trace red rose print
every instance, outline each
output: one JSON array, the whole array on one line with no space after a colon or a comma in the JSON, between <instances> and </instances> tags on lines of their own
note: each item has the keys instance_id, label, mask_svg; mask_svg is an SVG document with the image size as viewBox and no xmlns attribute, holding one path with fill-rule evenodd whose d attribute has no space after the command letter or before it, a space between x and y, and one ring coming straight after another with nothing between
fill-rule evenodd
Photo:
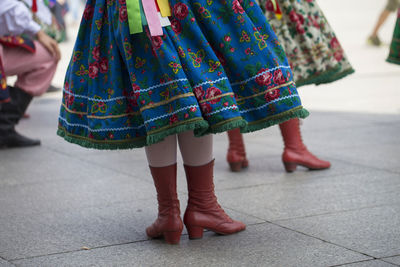
<instances>
[{"instance_id":1,"label":"red rose print","mask_svg":"<svg viewBox=\"0 0 400 267\"><path fill-rule=\"evenodd\" d=\"M279 98L280 94L280 93L279 89L274 89L276 90L269 91L266 93L264 97L267 102L275 100L275 99Z\"/></svg>"},{"instance_id":2,"label":"red rose print","mask_svg":"<svg viewBox=\"0 0 400 267\"><path fill-rule=\"evenodd\" d=\"M94 7L90 5L87 5L84 11L84 12L83 16L85 20L89 20L92 19L94 11Z\"/></svg>"},{"instance_id":3,"label":"red rose print","mask_svg":"<svg viewBox=\"0 0 400 267\"><path fill-rule=\"evenodd\" d=\"M90 63L89 66L89 77L93 79L97 77L98 75L99 70L99 66L98 62L93 62L95 63Z\"/></svg>"},{"instance_id":4,"label":"red rose print","mask_svg":"<svg viewBox=\"0 0 400 267\"><path fill-rule=\"evenodd\" d=\"M203 113L206 114L210 113L212 111L212 107L207 103L201 103L200 106Z\"/></svg>"},{"instance_id":5,"label":"red rose print","mask_svg":"<svg viewBox=\"0 0 400 267\"><path fill-rule=\"evenodd\" d=\"M332 49L336 49L340 47L340 45L338 39L335 37L333 37L330 42L330 44L332 48Z\"/></svg>"},{"instance_id":6,"label":"red rose print","mask_svg":"<svg viewBox=\"0 0 400 267\"><path fill-rule=\"evenodd\" d=\"M301 24L296 24L296 29L299 34L304 34L305 32L305 31Z\"/></svg>"},{"instance_id":7,"label":"red rose print","mask_svg":"<svg viewBox=\"0 0 400 267\"><path fill-rule=\"evenodd\" d=\"M97 62L100 58L100 48L99 46L95 46L92 51L93 60L94 58Z\"/></svg>"},{"instance_id":8,"label":"red rose print","mask_svg":"<svg viewBox=\"0 0 400 267\"><path fill-rule=\"evenodd\" d=\"M199 87L195 87L193 90L193 94L194 93L196 98L198 99L196 100L202 100L205 93L201 86L197 86Z\"/></svg>"},{"instance_id":9,"label":"red rose print","mask_svg":"<svg viewBox=\"0 0 400 267\"><path fill-rule=\"evenodd\" d=\"M211 87L207 89L206 94L206 98L208 99L216 97L222 94L221 90L215 87ZM218 103L221 99L219 96L218 98L210 100L208 101L212 104Z\"/></svg>"},{"instance_id":10,"label":"red rose print","mask_svg":"<svg viewBox=\"0 0 400 267\"><path fill-rule=\"evenodd\" d=\"M119 20L122 22L126 21L128 17L127 9L125 5L123 5L120 7L119 14Z\"/></svg>"},{"instance_id":11,"label":"red rose print","mask_svg":"<svg viewBox=\"0 0 400 267\"><path fill-rule=\"evenodd\" d=\"M334 52L334 57L337 61L341 61L343 58L343 51L341 50L337 50L339 51Z\"/></svg>"},{"instance_id":12,"label":"red rose print","mask_svg":"<svg viewBox=\"0 0 400 267\"><path fill-rule=\"evenodd\" d=\"M238 0L234 0L232 4L232 8L235 14L239 13L242 14L244 13L244 10L240 4Z\"/></svg>"},{"instance_id":13,"label":"red rose print","mask_svg":"<svg viewBox=\"0 0 400 267\"><path fill-rule=\"evenodd\" d=\"M170 118L169 121L170 119L170 124L173 124L179 121L177 114L173 114Z\"/></svg>"},{"instance_id":14,"label":"red rose print","mask_svg":"<svg viewBox=\"0 0 400 267\"><path fill-rule=\"evenodd\" d=\"M231 41L231 37L229 35L225 35L224 37L224 41L229 42Z\"/></svg>"},{"instance_id":15,"label":"red rose print","mask_svg":"<svg viewBox=\"0 0 400 267\"><path fill-rule=\"evenodd\" d=\"M102 58L99 64L101 74L102 73L107 73L108 71L108 59L106 58Z\"/></svg>"},{"instance_id":16,"label":"red rose print","mask_svg":"<svg viewBox=\"0 0 400 267\"><path fill-rule=\"evenodd\" d=\"M163 41L161 37L159 36L155 36L153 37L152 38L152 42L154 49L158 50L159 49L160 49L163 43Z\"/></svg>"},{"instance_id":17,"label":"red rose print","mask_svg":"<svg viewBox=\"0 0 400 267\"><path fill-rule=\"evenodd\" d=\"M140 90L140 87L136 84L132 84L132 88L135 93L136 91Z\"/></svg>"},{"instance_id":18,"label":"red rose print","mask_svg":"<svg viewBox=\"0 0 400 267\"><path fill-rule=\"evenodd\" d=\"M282 84L285 83L285 79L281 70L279 69L275 71L273 75L274 76L273 79L274 83L278 84Z\"/></svg>"},{"instance_id":19,"label":"red rose print","mask_svg":"<svg viewBox=\"0 0 400 267\"><path fill-rule=\"evenodd\" d=\"M197 107L191 107L190 110L190 112L196 112L197 111Z\"/></svg>"},{"instance_id":20,"label":"red rose print","mask_svg":"<svg viewBox=\"0 0 400 267\"><path fill-rule=\"evenodd\" d=\"M182 31L182 27L181 23L177 20L176 19L172 19L171 22L171 27L173 31L177 34L180 34Z\"/></svg>"},{"instance_id":21,"label":"red rose print","mask_svg":"<svg viewBox=\"0 0 400 267\"><path fill-rule=\"evenodd\" d=\"M271 79L272 75L268 71L263 68L257 73L259 75L255 80L257 84L261 85L262 86L266 86L270 84L271 83Z\"/></svg>"},{"instance_id":22,"label":"red rose print","mask_svg":"<svg viewBox=\"0 0 400 267\"><path fill-rule=\"evenodd\" d=\"M181 20L185 19L187 16L189 12L188 11L188 7L183 3L178 3L174 6L173 10L175 17L176 17Z\"/></svg>"},{"instance_id":23,"label":"red rose print","mask_svg":"<svg viewBox=\"0 0 400 267\"><path fill-rule=\"evenodd\" d=\"M69 94L65 93L64 99L65 103L67 106L71 106L74 102L74 96Z\"/></svg>"}]
</instances>

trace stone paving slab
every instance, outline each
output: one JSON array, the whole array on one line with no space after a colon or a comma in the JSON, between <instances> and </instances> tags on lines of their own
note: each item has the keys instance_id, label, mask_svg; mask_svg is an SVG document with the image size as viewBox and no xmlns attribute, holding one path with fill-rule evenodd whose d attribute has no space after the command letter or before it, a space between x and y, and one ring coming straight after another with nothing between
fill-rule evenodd
<instances>
[{"instance_id":1,"label":"stone paving slab","mask_svg":"<svg viewBox=\"0 0 400 267\"><path fill-rule=\"evenodd\" d=\"M148 239L145 233L145 228L155 220L157 215L157 204L155 198L147 200L136 200L128 202L101 204L91 207L82 206L65 211L43 213L30 215L22 213L0 218L0 256L9 260L79 250L82 246L90 248L115 245L141 241ZM246 214L242 214L228 208L226 212L236 219L242 221L248 225L263 223L264 221ZM187 199L184 195L181 199L181 210L185 211ZM188 233L185 228L184 234Z\"/></svg>"},{"instance_id":2,"label":"stone paving slab","mask_svg":"<svg viewBox=\"0 0 400 267\"><path fill-rule=\"evenodd\" d=\"M265 184L221 191L219 197L226 205L244 213L250 214L266 220L276 220L309 216L327 213L333 213L341 211L358 209L380 205L388 205L396 203L400 203L399 195L400 187L400 181L398 174L390 174L380 171L373 171L369 170L353 174L340 174L336 176L330 175L329 171L321 172L320 176L308 177L306 171L302 177L299 173L294 176L283 176L280 183ZM238 202L237 199L247 200Z\"/></svg>"},{"instance_id":3,"label":"stone paving slab","mask_svg":"<svg viewBox=\"0 0 400 267\"><path fill-rule=\"evenodd\" d=\"M142 199L155 198L155 191L150 181L147 183L139 181L134 181L134 177L129 177L104 169L100 170L92 167L82 172L74 173L73 169L64 169L65 173L71 172L77 176L69 176L70 179L57 180L38 183L29 183L17 185L2 185L0 188L0 202L2 206L0 214L0 218L5 218L8 216L22 214L27 215L38 214L45 212L56 212L62 210L72 210L84 207L97 206L102 206L120 202L131 202ZM54 168L51 173L47 174L49 178L53 175L63 171L62 167L58 168Z\"/></svg>"},{"instance_id":4,"label":"stone paving slab","mask_svg":"<svg viewBox=\"0 0 400 267\"><path fill-rule=\"evenodd\" d=\"M372 260L370 261L366 261L354 263L342 265L340 266L347 267L391 267L398 266L379 260Z\"/></svg>"},{"instance_id":5,"label":"stone paving slab","mask_svg":"<svg viewBox=\"0 0 400 267\"><path fill-rule=\"evenodd\" d=\"M384 258L383 260L390 263L395 264L399 266L400 266L400 256L396 256L394 257Z\"/></svg>"},{"instance_id":6,"label":"stone paving slab","mask_svg":"<svg viewBox=\"0 0 400 267\"><path fill-rule=\"evenodd\" d=\"M276 223L303 233L320 238L329 242L378 258L394 256L400 254L400 205L377 207L324 215L280 221Z\"/></svg>"},{"instance_id":7,"label":"stone paving slab","mask_svg":"<svg viewBox=\"0 0 400 267\"><path fill-rule=\"evenodd\" d=\"M0 259L0 267L14 267L14 265L10 263L9 262L2 259Z\"/></svg>"},{"instance_id":8,"label":"stone paving slab","mask_svg":"<svg viewBox=\"0 0 400 267\"><path fill-rule=\"evenodd\" d=\"M181 244L176 246L167 245L161 241L149 241L96 249L87 251L81 251L64 254L53 255L30 259L15 261L18 266L63 266L70 265L89 266L93 265L104 266L116 265L121 266L250 266L323 266L336 265L342 263L369 259L365 256L288 230L266 223L248 227L247 231L231 236L217 236L211 233L206 234L202 240L194 240L182 239Z\"/></svg>"}]
</instances>

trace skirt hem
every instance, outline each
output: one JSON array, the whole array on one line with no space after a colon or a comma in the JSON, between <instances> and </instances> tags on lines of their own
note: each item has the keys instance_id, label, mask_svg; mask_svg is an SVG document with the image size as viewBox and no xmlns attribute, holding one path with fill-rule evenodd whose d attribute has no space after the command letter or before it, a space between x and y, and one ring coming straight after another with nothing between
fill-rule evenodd
<instances>
[{"instance_id":1,"label":"skirt hem","mask_svg":"<svg viewBox=\"0 0 400 267\"><path fill-rule=\"evenodd\" d=\"M267 118L262 120L251 123L245 128L241 129L241 133L248 133L260 130L277 124L280 124L291 119L296 118L302 118L302 119L306 118L309 114L309 112L301 106L285 112L272 117Z\"/></svg>"},{"instance_id":2,"label":"skirt hem","mask_svg":"<svg viewBox=\"0 0 400 267\"><path fill-rule=\"evenodd\" d=\"M341 79L355 72L354 68L349 68L343 71L340 71L341 67L337 68L325 72L319 75L296 82L296 87L299 87L312 84L319 85L333 82Z\"/></svg>"}]
</instances>

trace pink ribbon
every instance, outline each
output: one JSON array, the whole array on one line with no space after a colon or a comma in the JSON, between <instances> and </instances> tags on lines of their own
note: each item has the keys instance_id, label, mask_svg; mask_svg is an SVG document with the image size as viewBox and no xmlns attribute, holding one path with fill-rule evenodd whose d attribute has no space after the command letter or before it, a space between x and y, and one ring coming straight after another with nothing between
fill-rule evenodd
<instances>
[{"instance_id":1,"label":"pink ribbon","mask_svg":"<svg viewBox=\"0 0 400 267\"><path fill-rule=\"evenodd\" d=\"M142 0L143 7L150 32L151 36L162 36L163 32L162 28L158 14L156 5L154 0Z\"/></svg>"}]
</instances>

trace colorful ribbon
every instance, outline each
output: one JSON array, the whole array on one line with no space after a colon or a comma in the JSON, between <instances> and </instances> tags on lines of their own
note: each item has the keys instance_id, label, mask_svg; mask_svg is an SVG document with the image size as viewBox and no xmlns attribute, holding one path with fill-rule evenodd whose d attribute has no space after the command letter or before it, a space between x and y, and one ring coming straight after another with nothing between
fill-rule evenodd
<instances>
[{"instance_id":1,"label":"colorful ribbon","mask_svg":"<svg viewBox=\"0 0 400 267\"><path fill-rule=\"evenodd\" d=\"M279 21L282 17L282 11L280 9L279 4L275 1L277 0L271 0L274 10L276 16Z\"/></svg>"},{"instance_id":2,"label":"colorful ribbon","mask_svg":"<svg viewBox=\"0 0 400 267\"><path fill-rule=\"evenodd\" d=\"M166 24L165 23L161 23L158 11L159 10L161 14L161 17L165 18L172 15L168 0L126 0L126 3L128 15L128 22L131 35L132 34L143 32L143 26L148 25L150 32L151 36L159 36L163 35L162 27Z\"/></svg>"}]
</instances>

